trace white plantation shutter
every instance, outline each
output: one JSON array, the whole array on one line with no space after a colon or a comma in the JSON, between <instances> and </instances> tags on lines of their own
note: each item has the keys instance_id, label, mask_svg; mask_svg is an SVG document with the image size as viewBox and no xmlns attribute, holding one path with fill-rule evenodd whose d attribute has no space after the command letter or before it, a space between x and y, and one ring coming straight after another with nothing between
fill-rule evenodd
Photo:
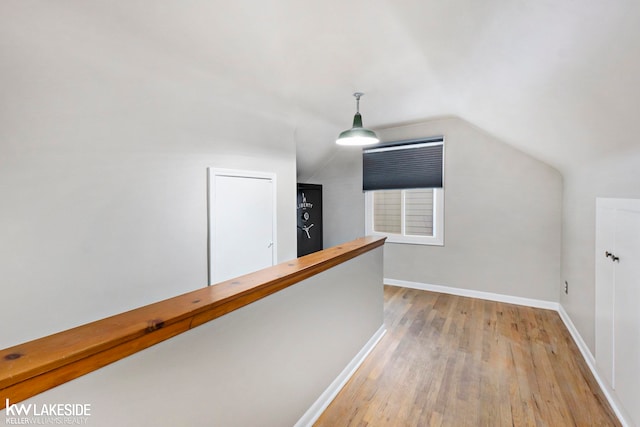
<instances>
[{"instance_id":1,"label":"white plantation shutter","mask_svg":"<svg viewBox=\"0 0 640 427\"><path fill-rule=\"evenodd\" d=\"M391 190L389 191L378 191L374 193L374 229L379 232L399 234L402 232L402 205L401 207L402 194L401 190Z\"/></svg>"},{"instance_id":2,"label":"white plantation shutter","mask_svg":"<svg viewBox=\"0 0 640 427\"><path fill-rule=\"evenodd\" d=\"M421 189L417 190L405 190L405 230L404 234L408 235L423 236L433 236L433 202L434 198L433 189Z\"/></svg>"},{"instance_id":3,"label":"white plantation shutter","mask_svg":"<svg viewBox=\"0 0 640 427\"><path fill-rule=\"evenodd\" d=\"M373 227L376 232L418 236L433 236L433 218L434 196L433 189L413 189L409 190L390 190L373 192Z\"/></svg>"}]
</instances>

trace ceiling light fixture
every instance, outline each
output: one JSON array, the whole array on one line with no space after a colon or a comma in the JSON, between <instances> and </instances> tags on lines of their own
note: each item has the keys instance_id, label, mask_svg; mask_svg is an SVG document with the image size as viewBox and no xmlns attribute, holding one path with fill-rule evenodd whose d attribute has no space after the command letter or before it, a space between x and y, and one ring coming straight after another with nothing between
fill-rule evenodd
<instances>
[{"instance_id":1,"label":"ceiling light fixture","mask_svg":"<svg viewBox=\"0 0 640 427\"><path fill-rule=\"evenodd\" d=\"M357 106L357 110L353 120L353 125L351 129L341 132L336 141L337 144L341 145L356 146L360 146L374 144L379 142L379 140L375 133L371 130L362 127L362 118L359 112L359 104L360 98L365 93L357 92L352 95L356 98Z\"/></svg>"}]
</instances>

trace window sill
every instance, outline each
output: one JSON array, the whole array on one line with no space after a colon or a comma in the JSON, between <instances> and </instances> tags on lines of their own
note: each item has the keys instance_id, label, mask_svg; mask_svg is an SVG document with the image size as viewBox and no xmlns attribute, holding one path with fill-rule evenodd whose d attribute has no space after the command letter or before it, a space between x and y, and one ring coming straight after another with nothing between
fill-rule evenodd
<instances>
[{"instance_id":1,"label":"window sill","mask_svg":"<svg viewBox=\"0 0 640 427\"><path fill-rule=\"evenodd\" d=\"M380 233L371 233L377 237L387 237L386 243L407 244L418 245L437 246L444 246L443 238L433 237L404 236L399 235Z\"/></svg>"}]
</instances>

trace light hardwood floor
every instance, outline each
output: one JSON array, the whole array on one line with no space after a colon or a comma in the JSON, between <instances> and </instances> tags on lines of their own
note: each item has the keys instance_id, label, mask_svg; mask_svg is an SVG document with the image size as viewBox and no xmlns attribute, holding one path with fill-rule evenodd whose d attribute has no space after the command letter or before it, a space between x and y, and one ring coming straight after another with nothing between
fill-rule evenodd
<instances>
[{"instance_id":1,"label":"light hardwood floor","mask_svg":"<svg viewBox=\"0 0 640 427\"><path fill-rule=\"evenodd\" d=\"M517 426L620 426L558 314L552 311L385 285L385 320L387 333L332 403L317 421L316 426Z\"/></svg>"}]
</instances>

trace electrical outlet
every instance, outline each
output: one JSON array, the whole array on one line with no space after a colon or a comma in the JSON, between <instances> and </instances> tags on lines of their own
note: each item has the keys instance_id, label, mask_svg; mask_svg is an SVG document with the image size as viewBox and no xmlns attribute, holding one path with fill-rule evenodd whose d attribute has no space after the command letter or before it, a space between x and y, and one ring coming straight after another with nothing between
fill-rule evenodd
<instances>
[{"instance_id":1,"label":"electrical outlet","mask_svg":"<svg viewBox=\"0 0 640 427\"><path fill-rule=\"evenodd\" d=\"M564 284L564 290L565 294L568 294L568 287L569 289L568 281L565 281Z\"/></svg>"}]
</instances>

